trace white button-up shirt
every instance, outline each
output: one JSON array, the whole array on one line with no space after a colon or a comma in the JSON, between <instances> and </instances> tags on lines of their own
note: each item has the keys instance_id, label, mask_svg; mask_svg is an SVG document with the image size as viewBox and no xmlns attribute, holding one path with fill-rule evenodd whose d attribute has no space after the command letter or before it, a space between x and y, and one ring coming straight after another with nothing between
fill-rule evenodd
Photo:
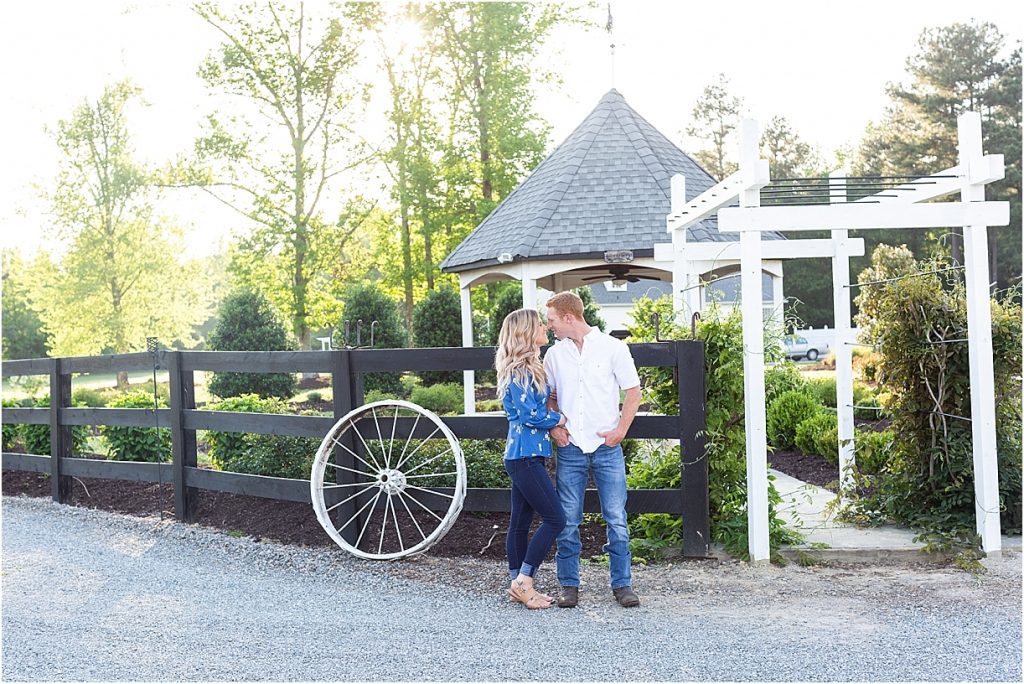
<instances>
[{"instance_id":1,"label":"white button-up shirt","mask_svg":"<svg viewBox=\"0 0 1024 684\"><path fill-rule=\"evenodd\" d=\"M595 327L584 336L582 350L578 349L574 341L567 338L556 342L547 352L544 361L548 384L555 390L560 411L566 416L566 428L570 435L570 441L586 453L592 453L605 442L597 433L617 428L620 415L618 391L640 386L639 377L628 347L624 342L602 332Z\"/></svg>"}]
</instances>

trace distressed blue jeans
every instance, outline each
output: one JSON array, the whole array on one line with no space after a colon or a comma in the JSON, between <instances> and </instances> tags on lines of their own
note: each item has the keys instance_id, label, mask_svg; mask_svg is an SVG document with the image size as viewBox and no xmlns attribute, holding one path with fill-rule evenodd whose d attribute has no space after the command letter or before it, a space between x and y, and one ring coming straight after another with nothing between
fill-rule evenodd
<instances>
[{"instance_id":1,"label":"distressed blue jeans","mask_svg":"<svg viewBox=\"0 0 1024 684\"><path fill-rule=\"evenodd\" d=\"M627 493L624 458L621 446L610 447L603 445L591 453L584 453L578 446L571 444L557 449L557 489L566 519L566 526L557 538L556 566L560 585L578 587L580 583L579 562L582 547L578 527L582 521L584 496L589 474L592 474L599 496L602 514L607 524L607 544L602 548L609 555L611 588L615 588L631 585L631 556L627 520L625 508Z\"/></svg>"}]
</instances>

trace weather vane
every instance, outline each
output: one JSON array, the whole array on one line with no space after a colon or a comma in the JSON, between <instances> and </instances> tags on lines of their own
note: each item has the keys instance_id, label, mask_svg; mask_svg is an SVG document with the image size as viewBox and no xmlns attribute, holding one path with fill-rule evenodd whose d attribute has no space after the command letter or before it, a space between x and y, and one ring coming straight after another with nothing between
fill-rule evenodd
<instances>
[{"instance_id":1,"label":"weather vane","mask_svg":"<svg viewBox=\"0 0 1024 684\"><path fill-rule=\"evenodd\" d=\"M607 17L607 21L605 29L608 34L610 42L610 55L611 59L610 63L611 71L611 87L615 88L615 45L613 31L613 20L611 2L608 2L607 7L608 12Z\"/></svg>"}]
</instances>

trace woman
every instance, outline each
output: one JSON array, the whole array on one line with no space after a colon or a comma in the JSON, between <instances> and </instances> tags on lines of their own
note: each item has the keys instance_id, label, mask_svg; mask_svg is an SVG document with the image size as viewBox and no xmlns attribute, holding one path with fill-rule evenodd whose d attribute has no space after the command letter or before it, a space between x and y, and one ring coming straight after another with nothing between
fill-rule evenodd
<instances>
[{"instance_id":1,"label":"woman","mask_svg":"<svg viewBox=\"0 0 1024 684\"><path fill-rule=\"evenodd\" d=\"M512 480L511 513L506 542L511 582L508 596L531 609L546 609L553 605L555 599L535 591L534 575L565 525L565 517L544 463L552 454L548 430L565 423L565 419L560 413L547 410L548 389L540 352L541 346L547 343L546 327L535 310L520 309L509 314L503 322L496 351L497 389L509 421L509 430L504 458L505 468ZM528 535L535 513L540 515L542 523L529 541Z\"/></svg>"}]
</instances>

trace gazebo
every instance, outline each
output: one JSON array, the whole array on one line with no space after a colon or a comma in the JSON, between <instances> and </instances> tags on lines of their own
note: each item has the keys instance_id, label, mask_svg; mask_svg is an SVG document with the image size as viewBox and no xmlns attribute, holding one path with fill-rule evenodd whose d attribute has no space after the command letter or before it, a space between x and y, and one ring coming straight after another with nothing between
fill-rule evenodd
<instances>
[{"instance_id":1,"label":"gazebo","mask_svg":"<svg viewBox=\"0 0 1024 684\"><path fill-rule=\"evenodd\" d=\"M712 244L703 256L691 261L686 281L679 283L680 273L671 261L655 257L656 244L670 248L674 238L665 221L672 209L672 186L683 186L688 201L716 185L716 180L634 110L616 89L609 90L580 125L509 194L441 264L442 271L459 274L464 346L473 346L470 287L512 278L523 282L523 307L538 306L538 287L554 292L609 280L620 283L642 278L671 282L674 293L688 292L679 301L692 311L701 310L708 294L704 282L738 278L739 258L718 259ZM782 303L782 263L766 252L763 263L764 305L776 310ZM710 216L686 228L686 243L736 243L738 236L718 232L717 216ZM474 412L473 372L466 371L465 412ZM783 240L779 233L765 233L764 240Z\"/></svg>"}]
</instances>

